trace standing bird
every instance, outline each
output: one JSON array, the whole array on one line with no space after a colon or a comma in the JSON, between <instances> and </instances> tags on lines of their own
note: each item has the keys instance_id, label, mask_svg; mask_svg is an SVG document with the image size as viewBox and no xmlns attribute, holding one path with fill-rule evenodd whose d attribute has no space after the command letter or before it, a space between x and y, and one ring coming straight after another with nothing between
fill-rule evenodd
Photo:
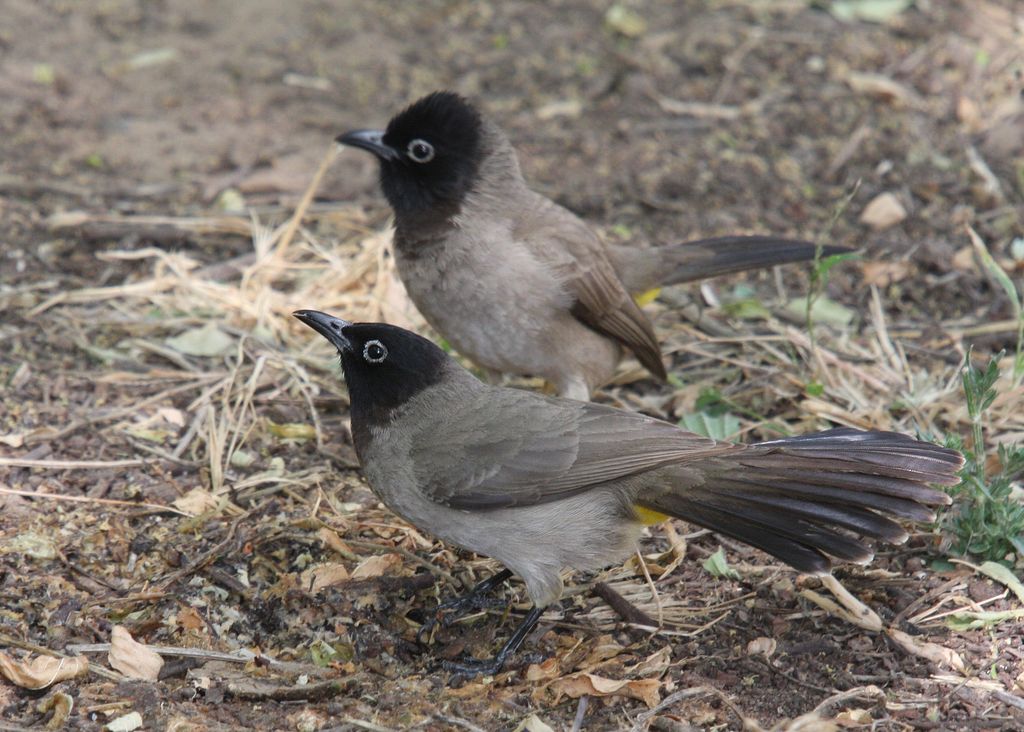
<instances>
[{"instance_id":1,"label":"standing bird","mask_svg":"<svg viewBox=\"0 0 1024 732\"><path fill-rule=\"evenodd\" d=\"M894 433L844 428L750 445L717 442L647 416L589 402L558 398L482 383L429 340L395 326L376 323L351 323L311 309L294 314L338 349L350 397L353 442L369 486L390 509L416 527L466 549L495 558L507 568L449 607L470 608L486 590L515 573L522 578L534 606L495 658L449 665L460 674L494 673L521 644L547 606L561 599L563 568L598 569L628 557L644 525L672 516L695 523L766 551L804 573L828 573L833 558L866 564L874 556L861 537L901 544L908 535L893 518L932 521L932 506L948 505L950 497L926 484L956 485L963 457L956 451Z\"/></svg>"},{"instance_id":2,"label":"standing bird","mask_svg":"<svg viewBox=\"0 0 1024 732\"><path fill-rule=\"evenodd\" d=\"M354 130L337 137L337 142L372 152L380 161L380 184L395 216L395 254L398 271L414 303L429 323L459 351L483 367L502 372L540 376L551 382L562 396L584 400L612 377L625 347L654 375L663 381L667 376L652 324L631 296L658 286L700 280L717 275L802 261L848 249L766 236L723 237L647 249L607 245L575 214L527 187L515 151L504 132L458 94L442 91L423 97L393 118L385 130Z\"/></svg>"}]
</instances>

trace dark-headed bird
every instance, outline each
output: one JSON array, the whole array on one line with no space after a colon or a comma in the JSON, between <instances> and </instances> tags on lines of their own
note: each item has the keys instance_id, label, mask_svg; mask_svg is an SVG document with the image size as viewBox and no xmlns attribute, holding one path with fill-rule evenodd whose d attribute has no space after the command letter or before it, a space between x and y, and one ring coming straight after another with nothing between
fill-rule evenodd
<instances>
[{"instance_id":1,"label":"dark-headed bird","mask_svg":"<svg viewBox=\"0 0 1024 732\"><path fill-rule=\"evenodd\" d=\"M378 323L351 323L318 311L302 310L294 315L326 338L338 350L349 392L354 446L369 486L391 510L418 528L465 549L495 558L507 568L450 607L472 608L485 591L515 573L521 578L534 605L506 645L492 659L451 664L459 674L495 673L522 642L547 607L562 597L562 569L594 570L622 560L631 553L644 525L672 516L700 525L765 551L804 573L828 573L834 559L866 564L874 556L865 539L901 544L908 535L896 520L932 521L934 507L950 503L948 495L928 485L955 486L963 459L958 452L896 433L845 428L748 445L718 441L685 431L655 418L602 405L484 384L426 338L397 327Z\"/></svg>"},{"instance_id":2,"label":"dark-headed bird","mask_svg":"<svg viewBox=\"0 0 1024 732\"><path fill-rule=\"evenodd\" d=\"M395 263L410 296L427 321L462 354L493 371L544 377L565 397L587 400L594 389L611 379L626 348L654 375L663 381L667 376L653 326L632 297L658 286L700 280L718 275L808 260L849 250L770 236L726 236L669 246L645 248L606 245L578 216L526 186L515 151L504 132L463 98L453 92L437 92L422 98L391 119L385 130L354 130L337 137L339 143L367 150L379 158L381 189L395 213Z\"/></svg>"}]
</instances>

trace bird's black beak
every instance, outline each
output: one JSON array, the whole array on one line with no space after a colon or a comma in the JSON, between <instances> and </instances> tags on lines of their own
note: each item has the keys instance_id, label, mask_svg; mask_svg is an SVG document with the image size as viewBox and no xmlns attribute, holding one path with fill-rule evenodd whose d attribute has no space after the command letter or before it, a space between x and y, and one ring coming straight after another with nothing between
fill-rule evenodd
<instances>
[{"instance_id":1,"label":"bird's black beak","mask_svg":"<svg viewBox=\"0 0 1024 732\"><path fill-rule=\"evenodd\" d=\"M383 160L396 160L399 156L398 151L383 142L384 131L380 130L365 129L349 131L334 139L337 143L367 150Z\"/></svg>"},{"instance_id":2,"label":"bird's black beak","mask_svg":"<svg viewBox=\"0 0 1024 732\"><path fill-rule=\"evenodd\" d=\"M352 347L351 342L345 337L343 332L345 327L352 325L350 321L340 319L319 311L311 310L294 311L293 316L322 335L340 351L350 351Z\"/></svg>"}]
</instances>

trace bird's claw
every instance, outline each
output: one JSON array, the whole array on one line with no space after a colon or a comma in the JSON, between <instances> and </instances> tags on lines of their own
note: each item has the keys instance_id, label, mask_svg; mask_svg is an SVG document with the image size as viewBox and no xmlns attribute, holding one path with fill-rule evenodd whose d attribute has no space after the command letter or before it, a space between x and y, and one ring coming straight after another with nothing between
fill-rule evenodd
<instances>
[{"instance_id":1,"label":"bird's claw","mask_svg":"<svg viewBox=\"0 0 1024 732\"><path fill-rule=\"evenodd\" d=\"M503 666L505 659L499 657L483 660L469 657L459 661L442 661L442 668L452 674L453 678L469 679L479 675L491 676L497 674Z\"/></svg>"},{"instance_id":2,"label":"bird's claw","mask_svg":"<svg viewBox=\"0 0 1024 732\"><path fill-rule=\"evenodd\" d=\"M444 628L448 628L466 614L475 611L504 606L506 602L502 599L485 597L478 593L471 592L463 596L440 603L433 614L423 622L417 632L416 639L421 645L425 644L432 630L439 624Z\"/></svg>"}]
</instances>

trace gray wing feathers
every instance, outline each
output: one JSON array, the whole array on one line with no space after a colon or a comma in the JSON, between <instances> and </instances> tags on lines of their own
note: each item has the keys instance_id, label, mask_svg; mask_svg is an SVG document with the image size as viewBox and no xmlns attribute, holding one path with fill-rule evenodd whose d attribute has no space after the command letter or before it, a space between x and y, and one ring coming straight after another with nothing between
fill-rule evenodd
<instances>
[{"instance_id":1,"label":"gray wing feathers","mask_svg":"<svg viewBox=\"0 0 1024 732\"><path fill-rule=\"evenodd\" d=\"M494 389L482 397L489 402L485 410L482 404L469 404L437 428L447 434L442 441L435 430L428 443L413 456L417 469L417 482L431 499L457 509L476 509L531 505L563 498L602 483L674 463L729 451L731 446L679 430L666 422L589 403L561 401L522 392L507 394Z\"/></svg>"}]
</instances>

